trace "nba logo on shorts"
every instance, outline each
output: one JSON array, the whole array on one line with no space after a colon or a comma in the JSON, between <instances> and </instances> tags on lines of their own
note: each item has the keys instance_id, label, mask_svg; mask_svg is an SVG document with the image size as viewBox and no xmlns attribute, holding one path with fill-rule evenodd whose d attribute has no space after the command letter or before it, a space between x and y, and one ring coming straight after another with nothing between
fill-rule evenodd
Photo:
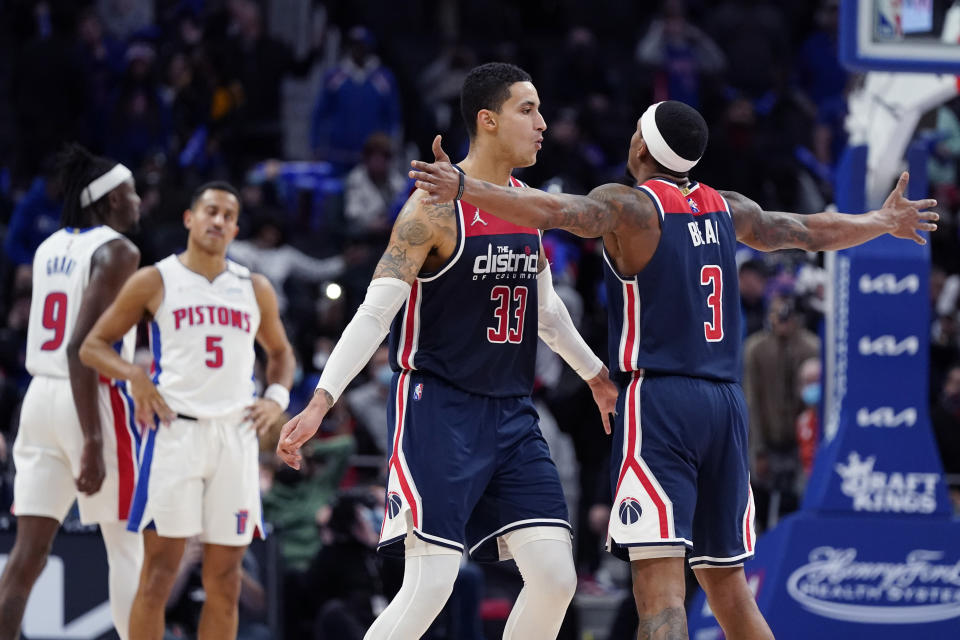
<instances>
[{"instance_id":1,"label":"nba logo on shorts","mask_svg":"<svg viewBox=\"0 0 960 640\"><path fill-rule=\"evenodd\" d=\"M619 506L619 518L624 525L629 525L634 524L639 521L642 511L641 507L638 501L630 496L622 500Z\"/></svg>"},{"instance_id":2,"label":"nba logo on shorts","mask_svg":"<svg viewBox=\"0 0 960 640\"><path fill-rule=\"evenodd\" d=\"M396 517L400 513L402 506L402 500L399 494L395 492L389 492L387 499L387 513L389 518L392 519Z\"/></svg>"},{"instance_id":3,"label":"nba logo on shorts","mask_svg":"<svg viewBox=\"0 0 960 640\"><path fill-rule=\"evenodd\" d=\"M698 213L699 209L696 203L693 199L694 198L687 198L687 202L689 205L693 213Z\"/></svg>"},{"instance_id":4,"label":"nba logo on shorts","mask_svg":"<svg viewBox=\"0 0 960 640\"><path fill-rule=\"evenodd\" d=\"M248 510L239 510L235 515L237 519L237 535L244 535L247 524L248 516Z\"/></svg>"},{"instance_id":5,"label":"nba logo on shorts","mask_svg":"<svg viewBox=\"0 0 960 640\"><path fill-rule=\"evenodd\" d=\"M419 400L422 398L423 390L423 383L417 383L414 388L414 400Z\"/></svg>"}]
</instances>

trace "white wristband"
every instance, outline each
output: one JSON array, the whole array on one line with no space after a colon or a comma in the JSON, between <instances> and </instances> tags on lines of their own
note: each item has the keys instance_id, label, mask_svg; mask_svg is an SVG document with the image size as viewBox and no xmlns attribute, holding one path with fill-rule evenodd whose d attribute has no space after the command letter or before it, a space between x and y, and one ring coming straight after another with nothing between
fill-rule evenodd
<instances>
[{"instance_id":1,"label":"white wristband","mask_svg":"<svg viewBox=\"0 0 960 640\"><path fill-rule=\"evenodd\" d=\"M271 400L275 402L280 406L281 410L286 411L289 405L290 393L286 387L277 383L273 383L267 387L262 398Z\"/></svg>"}]
</instances>

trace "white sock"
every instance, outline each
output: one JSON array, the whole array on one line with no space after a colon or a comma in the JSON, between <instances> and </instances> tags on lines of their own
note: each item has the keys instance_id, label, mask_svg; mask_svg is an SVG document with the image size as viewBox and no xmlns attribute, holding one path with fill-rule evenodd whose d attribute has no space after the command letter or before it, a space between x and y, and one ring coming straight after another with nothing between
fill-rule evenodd
<instances>
[{"instance_id":1,"label":"white sock","mask_svg":"<svg viewBox=\"0 0 960 640\"><path fill-rule=\"evenodd\" d=\"M577 578L572 555L572 545L567 534L566 539L526 539L514 548L507 537L507 543L523 577L524 585L506 623L503 640L555 640L562 624L566 610L576 590Z\"/></svg>"},{"instance_id":2,"label":"white sock","mask_svg":"<svg viewBox=\"0 0 960 640\"><path fill-rule=\"evenodd\" d=\"M391 603L377 618L364 636L364 640L418 640L426 631L442 609L450 595L459 571L462 553L441 548L436 545L426 545L433 548L436 553L414 554L407 547L403 582L401 588Z\"/></svg>"},{"instance_id":3,"label":"white sock","mask_svg":"<svg viewBox=\"0 0 960 640\"><path fill-rule=\"evenodd\" d=\"M138 586L143 557L143 546L141 534L126 531L126 521L99 524L107 554L109 569L109 598L111 612L115 627L121 640L129 640L129 624L132 605Z\"/></svg>"}]
</instances>

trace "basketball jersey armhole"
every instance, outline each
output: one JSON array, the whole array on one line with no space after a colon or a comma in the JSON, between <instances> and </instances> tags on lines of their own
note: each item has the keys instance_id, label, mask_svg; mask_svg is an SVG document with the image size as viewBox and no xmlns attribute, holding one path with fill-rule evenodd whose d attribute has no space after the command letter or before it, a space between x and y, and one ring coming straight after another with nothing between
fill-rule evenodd
<instances>
[{"instance_id":1,"label":"basketball jersey armhole","mask_svg":"<svg viewBox=\"0 0 960 640\"><path fill-rule=\"evenodd\" d=\"M156 317L163 311L166 300L167 286L166 278L164 276L164 270L159 266L165 261L170 258L167 258L151 265L156 269L161 278L162 294L161 300L156 309L151 315L149 321L154 322Z\"/></svg>"},{"instance_id":2,"label":"basketball jersey armhole","mask_svg":"<svg viewBox=\"0 0 960 640\"><path fill-rule=\"evenodd\" d=\"M454 201L455 219L457 230L457 244L456 249L446 261L436 271L418 274L417 279L423 282L427 282L432 281L438 278L448 271L459 260L464 248L466 236L463 217L462 206L460 201Z\"/></svg>"}]
</instances>

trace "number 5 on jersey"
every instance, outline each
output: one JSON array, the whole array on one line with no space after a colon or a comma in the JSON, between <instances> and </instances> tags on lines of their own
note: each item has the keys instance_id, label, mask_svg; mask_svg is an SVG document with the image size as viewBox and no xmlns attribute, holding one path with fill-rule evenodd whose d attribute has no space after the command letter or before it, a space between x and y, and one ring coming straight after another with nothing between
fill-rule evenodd
<instances>
[{"instance_id":1,"label":"number 5 on jersey","mask_svg":"<svg viewBox=\"0 0 960 640\"><path fill-rule=\"evenodd\" d=\"M700 281L701 286L712 286L712 292L708 294L706 302L712 313L712 322L703 322L706 342L721 342L724 336L722 317L722 295L723 285L721 268L717 265L704 265L701 270Z\"/></svg>"},{"instance_id":2,"label":"number 5 on jersey","mask_svg":"<svg viewBox=\"0 0 960 640\"><path fill-rule=\"evenodd\" d=\"M210 368L220 368L223 364L223 349L221 345L222 336L207 336L206 341L206 351L210 356L205 362L206 366Z\"/></svg>"}]
</instances>

